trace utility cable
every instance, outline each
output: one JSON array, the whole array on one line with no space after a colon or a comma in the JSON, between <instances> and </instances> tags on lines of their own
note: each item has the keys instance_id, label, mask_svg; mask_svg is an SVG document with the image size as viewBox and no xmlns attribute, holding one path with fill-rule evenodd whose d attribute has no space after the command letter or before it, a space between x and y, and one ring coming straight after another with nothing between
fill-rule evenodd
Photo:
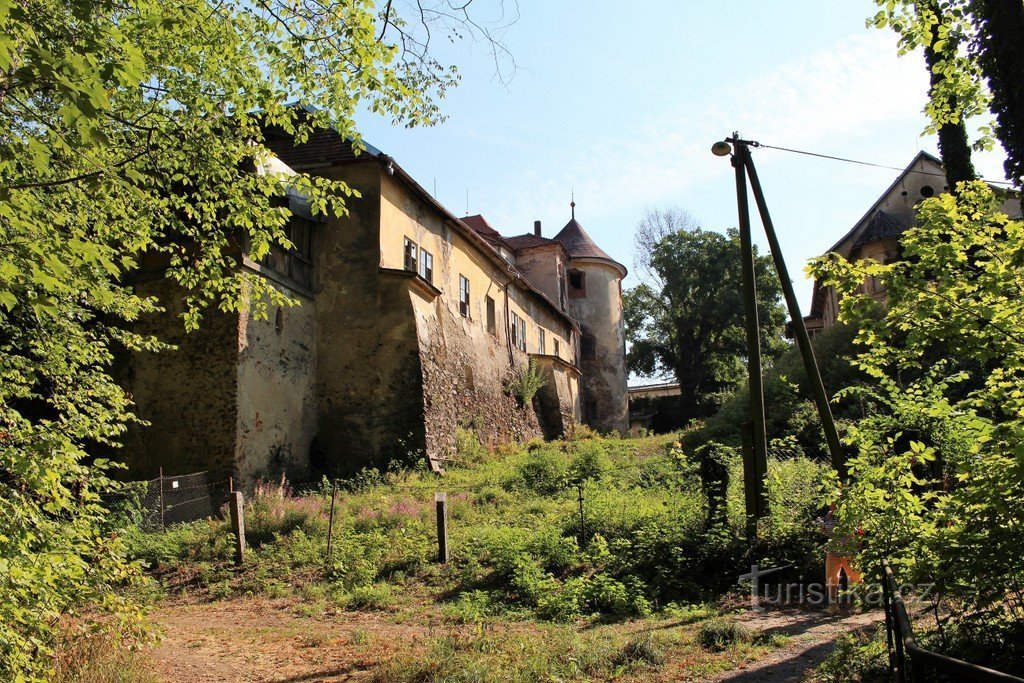
<instances>
[{"instance_id":1,"label":"utility cable","mask_svg":"<svg viewBox=\"0 0 1024 683\"><path fill-rule=\"evenodd\" d=\"M866 166L890 170L903 171L907 169L898 167L842 157L770 145L757 142L751 142L752 147L771 149L825 159ZM991 185L1003 185L1008 187L1012 187L1013 183L1006 181L989 180L984 178L977 178ZM918 174L941 177L945 178L945 174L928 171L914 170L910 170L909 172Z\"/></svg>"}]
</instances>

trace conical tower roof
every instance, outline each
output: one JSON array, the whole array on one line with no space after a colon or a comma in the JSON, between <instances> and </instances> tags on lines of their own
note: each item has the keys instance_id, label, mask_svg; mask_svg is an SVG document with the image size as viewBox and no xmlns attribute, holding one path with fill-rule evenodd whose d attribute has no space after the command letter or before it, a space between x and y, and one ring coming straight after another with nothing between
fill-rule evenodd
<instances>
[{"instance_id":1,"label":"conical tower roof","mask_svg":"<svg viewBox=\"0 0 1024 683\"><path fill-rule=\"evenodd\" d=\"M572 259L592 259L605 261L621 269L624 276L627 268L613 259L597 245L587 233L579 222L573 217L554 238L564 246Z\"/></svg>"}]
</instances>

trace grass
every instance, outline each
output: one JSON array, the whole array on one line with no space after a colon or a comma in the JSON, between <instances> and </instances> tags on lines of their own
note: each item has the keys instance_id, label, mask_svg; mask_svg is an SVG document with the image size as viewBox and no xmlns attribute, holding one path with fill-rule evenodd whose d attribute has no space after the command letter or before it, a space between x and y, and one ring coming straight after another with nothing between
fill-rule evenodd
<instances>
[{"instance_id":1,"label":"grass","mask_svg":"<svg viewBox=\"0 0 1024 683\"><path fill-rule=\"evenodd\" d=\"M769 493L773 509L753 547L743 537L741 463L731 461L727 525L709 528L697 465L680 452L676 436L607 439L581 428L572 440L484 449L471 431L460 429L458 463L442 479L427 471L368 472L343 483L336 502L331 556L326 555L330 483L297 492L282 484L259 484L246 501L247 561L241 569L233 567L230 528L224 519L174 527L162 533L133 534L134 555L147 564L162 594L204 601L250 597L286 601L298 616L328 618L346 611L385 612L388 623L428 625L428 635L402 646L369 632L365 648L389 644L374 673L380 680L399 681L656 679L669 662L687 661L688 670L714 669L778 645L733 627L720 629L717 610L704 606L735 588L735 569L753 563L806 563L818 544L810 514L818 507L814 485L824 466L798 457L770 463ZM437 565L434 493L448 492L450 563ZM440 622L440 635L430 632Z\"/></svg>"},{"instance_id":2,"label":"grass","mask_svg":"<svg viewBox=\"0 0 1024 683\"><path fill-rule=\"evenodd\" d=\"M136 556L149 565L165 591L209 598L256 595L326 601L353 608L386 609L396 598L395 586L423 585L439 595L457 620L516 613L551 621L640 618L671 602L699 602L713 599L734 586L734 568L755 562L808 566L820 560L811 515L818 505L814 485L824 467L801 457L772 461L768 475L772 514L764 523L758 543L752 546L744 538L739 462L730 463L728 525L709 528L696 466L680 453L673 435L631 439L603 438L581 429L581 437L570 441L507 446L489 454L468 430L460 432L461 463L442 479L426 471L368 472L346 483L337 500L331 556L327 555L329 483L296 494L283 484L259 484L246 502L246 527L250 553L241 572L231 565L231 535L226 520L214 520L176 527L162 533L134 535ZM437 490L448 492L450 564L437 567L433 497Z\"/></svg>"}]
</instances>

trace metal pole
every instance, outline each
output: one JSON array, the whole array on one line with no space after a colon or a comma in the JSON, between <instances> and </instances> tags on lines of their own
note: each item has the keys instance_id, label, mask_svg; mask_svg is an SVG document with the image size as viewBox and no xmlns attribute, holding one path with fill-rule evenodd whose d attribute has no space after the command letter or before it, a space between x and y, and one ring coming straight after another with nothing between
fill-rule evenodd
<instances>
[{"instance_id":1,"label":"metal pole","mask_svg":"<svg viewBox=\"0 0 1024 683\"><path fill-rule=\"evenodd\" d=\"M435 492L435 502L437 521L438 547L438 562L442 564L447 563L449 559L447 524L447 497L445 492Z\"/></svg>"},{"instance_id":2,"label":"metal pole","mask_svg":"<svg viewBox=\"0 0 1024 683\"><path fill-rule=\"evenodd\" d=\"M744 482L748 486L753 486L758 505L757 513L758 517L766 514L765 476L767 472L767 445L765 420L763 386L753 249L746 182L747 148L739 139L738 133L734 133L733 143L734 155L732 162L735 168L739 223L741 243L742 274L747 345L747 359L750 403L750 418L752 425L753 459L754 481Z\"/></svg>"},{"instance_id":3,"label":"metal pole","mask_svg":"<svg viewBox=\"0 0 1024 683\"><path fill-rule=\"evenodd\" d=\"M159 467L159 482L160 492L159 497L161 530L165 530L165 510L164 487L164 481L163 468Z\"/></svg>"},{"instance_id":4,"label":"metal pole","mask_svg":"<svg viewBox=\"0 0 1024 683\"><path fill-rule=\"evenodd\" d=\"M818 412L829 450L833 467L842 475L845 471L845 458L836 427L830 404L803 319L782 252L752 159L745 145L737 144L744 147L743 161L750 179L752 190L765 231L774 263L784 294L794 333L811 386Z\"/></svg>"},{"instance_id":5,"label":"metal pole","mask_svg":"<svg viewBox=\"0 0 1024 683\"><path fill-rule=\"evenodd\" d=\"M329 521L327 542L326 561L327 566L330 566L332 552L333 538L333 527L335 512L335 507L337 483L337 480L332 480L331 505L330 503Z\"/></svg>"}]
</instances>

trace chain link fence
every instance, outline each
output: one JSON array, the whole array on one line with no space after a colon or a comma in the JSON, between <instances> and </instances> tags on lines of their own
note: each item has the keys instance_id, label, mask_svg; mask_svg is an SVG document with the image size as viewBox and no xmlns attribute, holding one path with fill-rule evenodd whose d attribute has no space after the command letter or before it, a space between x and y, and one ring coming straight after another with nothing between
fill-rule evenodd
<instances>
[{"instance_id":1,"label":"chain link fence","mask_svg":"<svg viewBox=\"0 0 1024 683\"><path fill-rule=\"evenodd\" d=\"M127 484L122 490L103 495L103 502L109 508L136 507L141 511L139 526L146 530L163 529L174 524L193 522L221 515L233 488L232 480L206 471L176 476L162 475L155 479Z\"/></svg>"}]
</instances>

